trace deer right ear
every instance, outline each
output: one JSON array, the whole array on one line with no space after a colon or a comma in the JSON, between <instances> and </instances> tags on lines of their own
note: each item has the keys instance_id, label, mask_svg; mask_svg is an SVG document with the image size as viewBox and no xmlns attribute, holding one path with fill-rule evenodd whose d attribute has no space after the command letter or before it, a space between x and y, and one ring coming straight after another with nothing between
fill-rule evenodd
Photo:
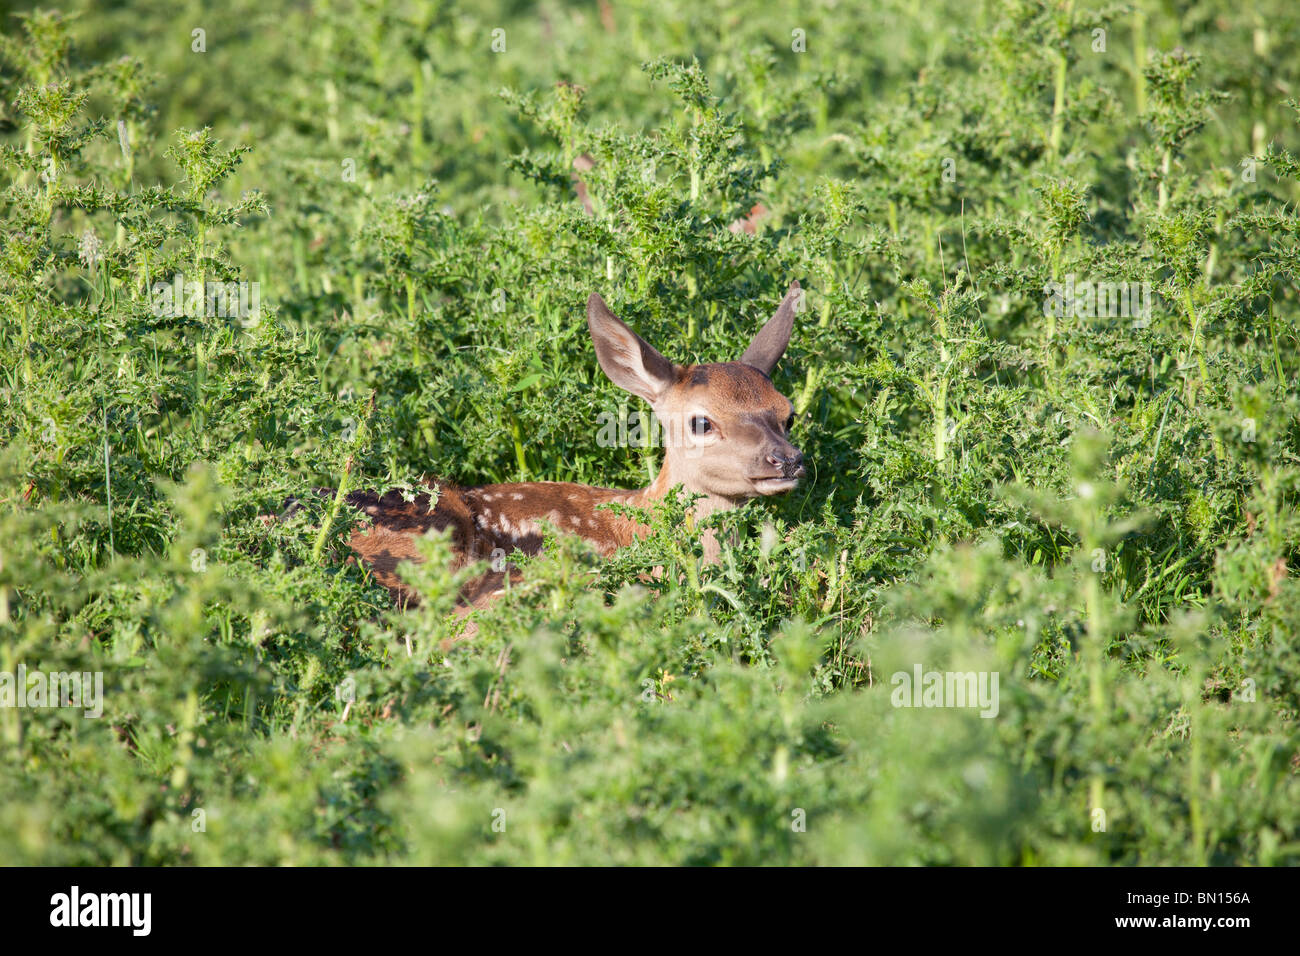
<instances>
[{"instance_id":1,"label":"deer right ear","mask_svg":"<svg viewBox=\"0 0 1300 956\"><path fill-rule=\"evenodd\" d=\"M610 380L621 388L644 399L653 406L676 381L674 365L642 339L611 312L599 294L592 293L587 304L588 325L600 366Z\"/></svg>"},{"instance_id":2,"label":"deer right ear","mask_svg":"<svg viewBox=\"0 0 1300 956\"><path fill-rule=\"evenodd\" d=\"M787 293L776 312L753 339L739 361L758 369L769 376L782 356L791 336L796 309L802 292L797 280L791 282Z\"/></svg>"}]
</instances>

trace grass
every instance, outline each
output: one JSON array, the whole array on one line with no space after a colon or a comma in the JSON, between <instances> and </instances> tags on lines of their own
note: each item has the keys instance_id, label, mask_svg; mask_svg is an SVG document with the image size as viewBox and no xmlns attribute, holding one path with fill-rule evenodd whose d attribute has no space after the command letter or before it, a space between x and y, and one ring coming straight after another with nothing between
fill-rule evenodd
<instances>
[{"instance_id":1,"label":"grass","mask_svg":"<svg viewBox=\"0 0 1300 956\"><path fill-rule=\"evenodd\" d=\"M0 706L0 862L52 864L709 864L1290 865L1299 862L1300 412L1297 18L1286 0L1086 8L1077 3L879 3L867 32L852 5L695 4L578 6L440 3L221 4L134 2L9 17L0 50L0 669L102 673L103 718L69 708ZM541 478L636 487L657 467L654 445L601 446L600 430L638 410L600 375L581 314L592 290L668 356L703 361L734 359L795 277L809 293L775 384L793 400L811 478L794 494L714 518L732 542L710 566L679 501L648 516L656 534L606 561L561 538L459 644L444 541L428 540L419 611L397 614L344 545L361 516L311 488L389 487L431 474L468 484ZM997 717L966 707L898 707L898 674L997 674ZM1130 283L1149 292L1150 314L1114 314L1107 296ZM574 195L573 160L585 154L591 214ZM268 525L291 496L303 507Z\"/></svg>"}]
</instances>

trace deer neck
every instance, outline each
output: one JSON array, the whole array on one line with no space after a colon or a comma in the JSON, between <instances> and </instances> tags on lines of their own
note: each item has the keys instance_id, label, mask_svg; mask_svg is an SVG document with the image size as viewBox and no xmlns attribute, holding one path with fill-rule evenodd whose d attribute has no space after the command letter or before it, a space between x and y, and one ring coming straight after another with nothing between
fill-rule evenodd
<instances>
[{"instance_id":1,"label":"deer neck","mask_svg":"<svg viewBox=\"0 0 1300 956\"><path fill-rule=\"evenodd\" d=\"M674 468L672 460L666 457L658 476L649 486L637 492L633 504L643 505L665 499L674 486L681 485L686 492L704 495L693 503L691 515L695 521L699 521L716 512L732 510L742 504L739 500L714 494L692 487L692 483ZM717 546L714 532L710 529L705 536L706 560L713 560L717 554Z\"/></svg>"}]
</instances>

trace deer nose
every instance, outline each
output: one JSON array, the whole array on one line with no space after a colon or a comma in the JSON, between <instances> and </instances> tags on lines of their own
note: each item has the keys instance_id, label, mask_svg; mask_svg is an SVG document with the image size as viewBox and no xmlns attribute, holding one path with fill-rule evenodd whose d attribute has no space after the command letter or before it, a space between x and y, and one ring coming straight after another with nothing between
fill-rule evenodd
<instances>
[{"instance_id":1,"label":"deer nose","mask_svg":"<svg viewBox=\"0 0 1300 956\"><path fill-rule=\"evenodd\" d=\"M766 459L768 463L781 469L781 477L786 478L800 477L804 474L803 455L801 451L791 448L787 454L773 453L768 455Z\"/></svg>"}]
</instances>

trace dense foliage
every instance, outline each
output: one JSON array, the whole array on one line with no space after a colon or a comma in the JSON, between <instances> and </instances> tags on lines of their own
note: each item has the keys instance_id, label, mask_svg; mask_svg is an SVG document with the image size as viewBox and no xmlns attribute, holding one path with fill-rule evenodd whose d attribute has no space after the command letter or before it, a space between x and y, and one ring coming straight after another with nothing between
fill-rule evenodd
<instances>
[{"instance_id":1,"label":"dense foliage","mask_svg":"<svg viewBox=\"0 0 1300 956\"><path fill-rule=\"evenodd\" d=\"M1299 323L1300 10L1289 0L1077 4L1066 0L763 3L342 0L320 4L135 0L8 17L0 57L0 670L102 672L103 717L68 708L0 707L0 863L461 863L1294 864L1300 861ZM598 421L641 411L599 374L581 311L592 290L670 358L733 360L794 277L809 291L776 385L793 399L811 478L794 494L725 515L723 561L710 567L678 501L652 516L658 534L607 563L561 538L461 643L438 539L419 573L422 609L396 614L343 545L360 516L309 493L313 486L383 487L433 474L466 483L544 478L633 487L656 473L657 447L600 447ZM897 706L893 675L915 669L998 674L998 711ZM187 295L192 283L220 283L226 298ZM269 522L291 495L306 507Z\"/></svg>"}]
</instances>

